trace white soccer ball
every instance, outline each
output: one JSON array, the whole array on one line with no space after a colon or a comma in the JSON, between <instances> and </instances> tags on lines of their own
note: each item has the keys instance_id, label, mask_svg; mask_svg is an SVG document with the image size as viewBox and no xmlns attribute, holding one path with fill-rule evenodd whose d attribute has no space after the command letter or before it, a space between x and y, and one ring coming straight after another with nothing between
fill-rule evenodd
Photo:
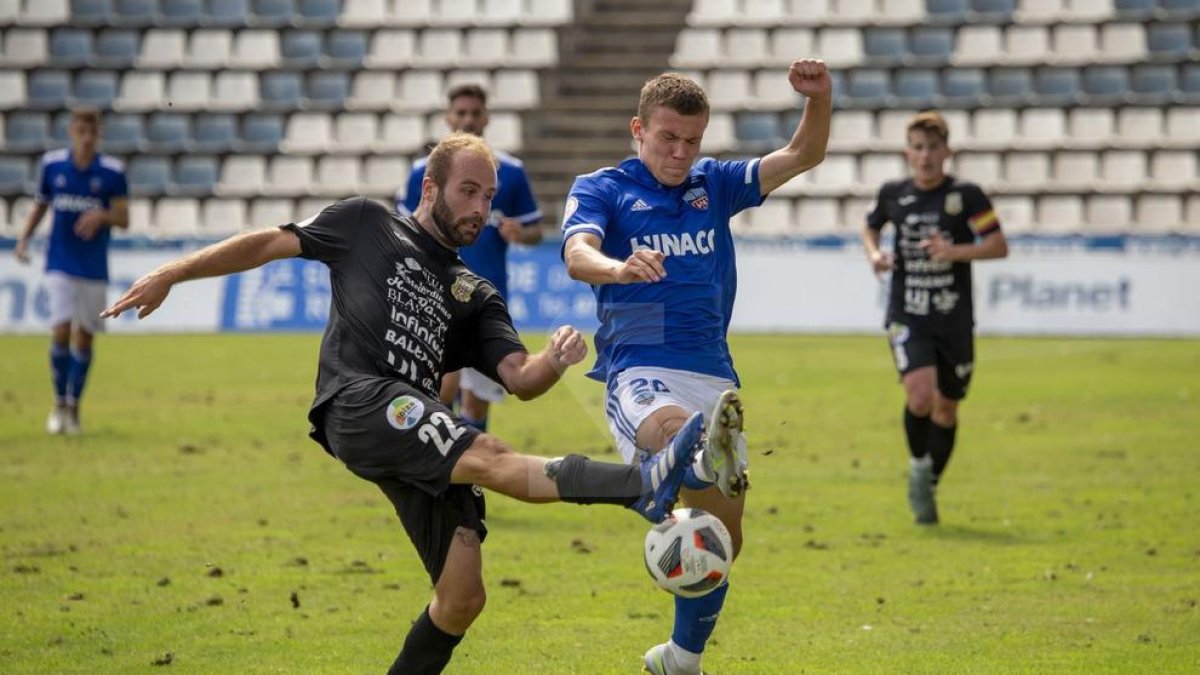
<instances>
[{"instance_id":1,"label":"white soccer ball","mask_svg":"<svg viewBox=\"0 0 1200 675\"><path fill-rule=\"evenodd\" d=\"M733 553L732 540L726 527L716 516L699 509L681 508L675 510L666 520L650 529L645 538L644 559L647 570L660 587L680 597L693 598L706 595L724 583L730 570Z\"/></svg>"}]
</instances>

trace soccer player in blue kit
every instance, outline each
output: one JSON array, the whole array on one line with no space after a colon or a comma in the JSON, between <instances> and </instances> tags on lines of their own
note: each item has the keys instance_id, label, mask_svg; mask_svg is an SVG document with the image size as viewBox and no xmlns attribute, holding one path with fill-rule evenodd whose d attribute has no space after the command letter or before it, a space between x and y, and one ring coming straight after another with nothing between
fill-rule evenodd
<instances>
[{"instance_id":1,"label":"soccer player in blue kit","mask_svg":"<svg viewBox=\"0 0 1200 675\"><path fill-rule=\"evenodd\" d=\"M459 248L459 254L470 270L491 282L503 298L508 299L506 257L509 243L531 245L541 242L542 234L539 224L542 216L521 161L506 153L494 151L499 164L497 189L488 220L474 243ZM505 391L501 385L471 368L444 375L441 397L448 404L461 394L459 413L464 421L485 432L490 404L504 399ZM447 95L448 107L445 114L445 122L452 132L466 132L482 137L489 122L486 91L477 84L464 84L452 88ZM411 215L418 207L427 158L415 161L405 188L396 192L395 209L401 215Z\"/></svg>"},{"instance_id":2,"label":"soccer player in blue kit","mask_svg":"<svg viewBox=\"0 0 1200 675\"><path fill-rule=\"evenodd\" d=\"M831 118L831 81L824 62L805 58L791 63L786 77L793 90L807 97L803 117L787 145L760 158L741 161L697 160L709 115L708 97L698 83L670 72L645 83L630 128L637 147L637 157L576 179L565 206L563 255L570 276L593 285L601 325L595 337L597 361L589 376L606 382L608 423L625 460L632 463L666 446L682 426L709 411L705 445L688 471L680 497L688 506L712 512L729 527L736 555L741 549L746 463L742 408L736 390L739 385L726 339L736 292L735 259L729 221L737 212L761 204L770 192L824 160ZM728 590L728 583L702 598L675 600L675 622L670 641L651 648L644 656L645 667L656 675L699 674L702 652L714 628Z\"/></svg>"},{"instance_id":3,"label":"soccer player in blue kit","mask_svg":"<svg viewBox=\"0 0 1200 675\"><path fill-rule=\"evenodd\" d=\"M128 227L127 188L123 162L97 151L101 133L100 112L93 109L78 109L71 112L68 127L71 147L46 152L41 161L41 173L35 195L35 204L15 247L15 256L23 263L29 263L28 243L47 210L54 210L46 263L46 277L52 333L50 364L56 400L45 425L50 434L80 434L79 407L92 359L94 335L104 329L100 313L105 308L108 279L108 247L113 227Z\"/></svg>"}]
</instances>

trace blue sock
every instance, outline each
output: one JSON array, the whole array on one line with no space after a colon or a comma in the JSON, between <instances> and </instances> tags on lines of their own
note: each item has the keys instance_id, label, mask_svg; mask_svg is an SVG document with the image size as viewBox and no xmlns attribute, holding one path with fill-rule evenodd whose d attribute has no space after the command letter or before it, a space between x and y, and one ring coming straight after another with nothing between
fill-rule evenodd
<instances>
[{"instance_id":1,"label":"blue sock","mask_svg":"<svg viewBox=\"0 0 1200 675\"><path fill-rule=\"evenodd\" d=\"M82 351L71 349L70 354L69 381L70 385L69 399L79 402L86 382L88 372L91 362L92 353L91 350Z\"/></svg>"},{"instance_id":2,"label":"blue sock","mask_svg":"<svg viewBox=\"0 0 1200 675\"><path fill-rule=\"evenodd\" d=\"M488 417L486 415L480 419L475 419L471 417L464 412L461 412L460 416L464 423L477 429L482 432L487 432Z\"/></svg>"},{"instance_id":3,"label":"blue sock","mask_svg":"<svg viewBox=\"0 0 1200 675\"><path fill-rule=\"evenodd\" d=\"M701 654L714 629L728 590L729 584L727 582L707 595L697 598L675 598L675 622L671 640L677 645L688 651Z\"/></svg>"},{"instance_id":4,"label":"blue sock","mask_svg":"<svg viewBox=\"0 0 1200 675\"><path fill-rule=\"evenodd\" d=\"M58 401L62 403L67 396L67 387L71 362L71 353L69 348L65 345L52 344L50 351L50 360L52 372L52 380Z\"/></svg>"}]
</instances>

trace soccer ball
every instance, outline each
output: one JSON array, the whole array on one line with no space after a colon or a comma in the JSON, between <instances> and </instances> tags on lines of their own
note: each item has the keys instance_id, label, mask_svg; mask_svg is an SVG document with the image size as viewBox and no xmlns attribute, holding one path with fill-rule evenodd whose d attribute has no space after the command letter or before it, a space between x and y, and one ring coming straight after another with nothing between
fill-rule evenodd
<instances>
[{"instance_id":1,"label":"soccer ball","mask_svg":"<svg viewBox=\"0 0 1200 675\"><path fill-rule=\"evenodd\" d=\"M681 508L675 510L666 520L650 529L645 538L644 561L649 574L660 587L680 597L689 598L701 597L716 589L726 580L732 562L733 546L727 527L717 517L700 509Z\"/></svg>"}]
</instances>

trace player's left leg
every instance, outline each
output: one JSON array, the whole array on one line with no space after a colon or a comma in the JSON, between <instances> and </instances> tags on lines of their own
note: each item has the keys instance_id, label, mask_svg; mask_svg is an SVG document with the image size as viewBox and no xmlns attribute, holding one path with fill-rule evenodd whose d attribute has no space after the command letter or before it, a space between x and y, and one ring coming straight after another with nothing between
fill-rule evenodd
<instances>
[{"instance_id":1,"label":"player's left leg","mask_svg":"<svg viewBox=\"0 0 1200 675\"><path fill-rule=\"evenodd\" d=\"M928 442L928 448L932 463L932 482L937 485L948 464L955 445L958 418L957 413L960 402L965 398L974 370L974 343L972 331L968 327L940 338L937 345L937 386L934 393Z\"/></svg>"},{"instance_id":2,"label":"player's left leg","mask_svg":"<svg viewBox=\"0 0 1200 675\"><path fill-rule=\"evenodd\" d=\"M65 432L69 434L77 434L82 431L79 416L79 408L93 357L94 336L103 330L103 323L99 313L106 307L106 282L87 279L71 278L70 282L74 289L73 328L71 339L70 362L69 368Z\"/></svg>"}]
</instances>

